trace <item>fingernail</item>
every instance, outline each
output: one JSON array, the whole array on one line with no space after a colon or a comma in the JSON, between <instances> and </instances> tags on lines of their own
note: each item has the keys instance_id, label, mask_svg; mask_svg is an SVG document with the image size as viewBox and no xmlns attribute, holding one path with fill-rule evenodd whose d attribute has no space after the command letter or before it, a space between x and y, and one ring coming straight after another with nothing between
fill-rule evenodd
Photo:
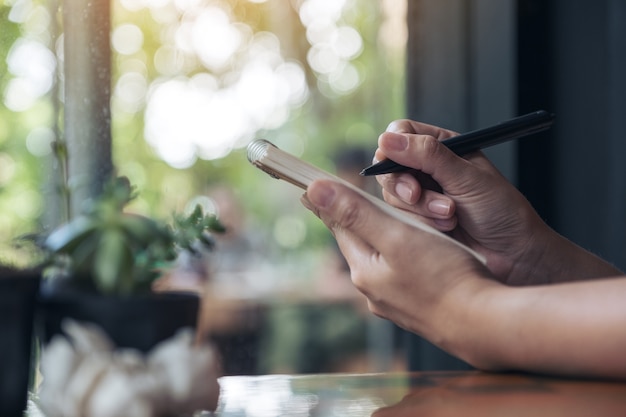
<instances>
[{"instance_id":1,"label":"fingernail","mask_svg":"<svg viewBox=\"0 0 626 417\"><path fill-rule=\"evenodd\" d=\"M306 193L301 196L300 200L304 207L308 209L309 210L313 211L313 207L309 199L309 197L307 193Z\"/></svg>"},{"instance_id":2,"label":"fingernail","mask_svg":"<svg viewBox=\"0 0 626 417\"><path fill-rule=\"evenodd\" d=\"M410 204L412 203L413 190L410 186L402 182L398 182L395 187L395 192L399 198L405 202L405 203Z\"/></svg>"},{"instance_id":3,"label":"fingernail","mask_svg":"<svg viewBox=\"0 0 626 417\"><path fill-rule=\"evenodd\" d=\"M433 221L438 226L436 227L442 231L449 231L453 230L456 226L456 219L454 218L448 218L446 219L434 219Z\"/></svg>"},{"instance_id":4,"label":"fingernail","mask_svg":"<svg viewBox=\"0 0 626 417\"><path fill-rule=\"evenodd\" d=\"M404 151L408 146L408 140L405 135L392 132L385 132L385 145L389 148L396 151Z\"/></svg>"},{"instance_id":5,"label":"fingernail","mask_svg":"<svg viewBox=\"0 0 626 417\"><path fill-rule=\"evenodd\" d=\"M332 203L335 197L335 191L332 187L325 185L318 185L310 189L307 193L309 201L314 205L319 208L325 208L329 207Z\"/></svg>"},{"instance_id":6,"label":"fingernail","mask_svg":"<svg viewBox=\"0 0 626 417\"><path fill-rule=\"evenodd\" d=\"M449 202L445 200L434 200L428 203L428 210L435 214L440 215L449 215L451 208L451 206Z\"/></svg>"}]
</instances>

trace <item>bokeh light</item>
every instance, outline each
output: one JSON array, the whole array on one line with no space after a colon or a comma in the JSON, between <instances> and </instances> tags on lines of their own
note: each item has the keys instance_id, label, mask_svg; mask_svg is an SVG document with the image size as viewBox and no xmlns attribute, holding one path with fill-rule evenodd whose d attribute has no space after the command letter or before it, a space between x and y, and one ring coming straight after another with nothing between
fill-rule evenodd
<instances>
[{"instance_id":1,"label":"bokeh light","mask_svg":"<svg viewBox=\"0 0 626 417\"><path fill-rule=\"evenodd\" d=\"M357 143L375 137L383 120L393 111L389 106L371 117L370 98L389 100L397 83L384 73L402 66L402 54L406 40L406 0L383 0L371 3L363 0L112 0L111 5L112 90L111 104L114 163L121 174L128 175L142 191L133 205L146 212L155 210L154 199L163 192L159 215L171 210L172 190L188 199L198 194L204 180L212 181L216 170L228 180L241 181L240 152L252 138L263 136L296 155L320 155L315 163L332 170L333 142L350 138ZM3 208L17 189L41 192L55 186L55 179L34 180L39 174L50 175L50 170L63 171L51 148L55 140L63 141L64 71L63 15L50 4L27 0L6 2L8 13L2 29L8 40L3 45L7 76L2 78L0 133L0 184L7 189L3 193ZM282 241L281 247L295 249L304 247L312 239L311 222L295 223L291 208L283 204L276 228L268 225L271 238ZM263 217L271 209L252 201ZM34 204L29 221L36 222L39 211ZM11 213L9 222L21 223L16 214ZM363 122L349 129L355 120ZM288 231L303 232L289 236Z\"/></svg>"},{"instance_id":2,"label":"bokeh light","mask_svg":"<svg viewBox=\"0 0 626 417\"><path fill-rule=\"evenodd\" d=\"M229 3L206 0L120 0L121 5L131 11L149 9L153 17L161 23L161 45L153 55L154 66L160 76L153 80L143 79L137 74L122 75L118 81L114 95L114 103L123 111L135 113L145 109L145 138L163 160L173 167L182 169L190 167L199 159L218 159L247 144L259 130L277 129L287 122L293 111L306 104L310 94L303 64L285 56L280 40L274 33L253 28L235 17ZM306 63L316 76L318 89L326 96L339 96L354 93L363 82L363 72L356 60L364 50L363 40L358 30L343 21L343 13L354 5L352 1L332 0L305 0L293 5L305 30L309 44ZM142 41L141 31L131 24L123 24L116 28L113 38L113 46L122 55L133 55ZM139 97L145 92L145 102Z\"/></svg>"},{"instance_id":3,"label":"bokeh light","mask_svg":"<svg viewBox=\"0 0 626 417\"><path fill-rule=\"evenodd\" d=\"M143 108L148 87L148 82L146 78L143 74L136 72L125 72L120 77L116 85L114 95L115 103L118 109L122 110L128 113L135 113Z\"/></svg>"},{"instance_id":4,"label":"bokeh light","mask_svg":"<svg viewBox=\"0 0 626 417\"><path fill-rule=\"evenodd\" d=\"M115 51L124 55L131 55L141 50L144 38L142 31L137 25L131 24L123 24L114 29L111 38L111 44Z\"/></svg>"},{"instance_id":5,"label":"bokeh light","mask_svg":"<svg viewBox=\"0 0 626 417\"><path fill-rule=\"evenodd\" d=\"M308 89L303 68L299 63L285 60L281 53L280 44L275 34L261 31L254 34L248 26L232 21L225 10L212 6L203 9L197 16L186 13L183 17L183 21L174 33L173 45L162 51L163 57L154 57L162 63L156 67L160 72L172 74L176 72L176 66L182 68L183 57L194 53L205 70L195 74L163 77L155 81L149 86L145 114L145 137L162 159L175 168L188 168L199 158L210 160L226 156L231 150L245 146L258 130L278 128L287 120L292 109L303 104L308 96ZM178 64L171 65L164 57L181 56Z\"/></svg>"},{"instance_id":6,"label":"bokeh light","mask_svg":"<svg viewBox=\"0 0 626 417\"><path fill-rule=\"evenodd\" d=\"M363 39L356 29L341 23L344 9L350 6L346 1L305 0L300 7L299 14L302 23L306 28L307 39L311 45L307 55L307 62L313 71L317 72L318 80L318 87L321 93L328 96L339 96L349 94L356 90L363 80L360 72L351 61L357 58L363 50Z\"/></svg>"},{"instance_id":7,"label":"bokeh light","mask_svg":"<svg viewBox=\"0 0 626 417\"><path fill-rule=\"evenodd\" d=\"M183 39L191 43L191 45L205 67L210 71L217 71L221 70L231 62L236 52L245 45L246 39L250 34L246 25L233 23L225 11L217 7L209 7L201 12L196 18L189 22L183 22L180 29L181 31L189 30L188 36L178 38L181 43ZM183 49L185 45L180 45Z\"/></svg>"},{"instance_id":8,"label":"bokeh light","mask_svg":"<svg viewBox=\"0 0 626 417\"><path fill-rule=\"evenodd\" d=\"M20 190L13 195L10 203L14 210L17 216L25 220L39 216L42 210L42 197L35 187L25 187L24 189Z\"/></svg>"},{"instance_id":9,"label":"bokeh light","mask_svg":"<svg viewBox=\"0 0 626 417\"><path fill-rule=\"evenodd\" d=\"M6 185L11 182L15 175L17 166L15 161L9 154L0 152L0 187Z\"/></svg>"},{"instance_id":10,"label":"bokeh light","mask_svg":"<svg viewBox=\"0 0 626 417\"><path fill-rule=\"evenodd\" d=\"M279 245L285 248L291 248L291 249L299 247L306 239L306 226L301 217L285 215L278 218L274 226L274 230L273 232L274 238Z\"/></svg>"},{"instance_id":11,"label":"bokeh light","mask_svg":"<svg viewBox=\"0 0 626 417\"><path fill-rule=\"evenodd\" d=\"M38 157L42 157L50 155L52 152L52 145L56 138L54 131L50 128L45 126L40 126L31 130L26 138L26 147L31 154Z\"/></svg>"},{"instance_id":12,"label":"bokeh light","mask_svg":"<svg viewBox=\"0 0 626 417\"><path fill-rule=\"evenodd\" d=\"M56 63L56 57L46 46L37 41L22 38L15 42L8 54L7 59L8 70L14 77L10 79L4 93L4 103L6 107L14 111L24 111L33 106L37 100L49 92L54 83Z\"/></svg>"}]
</instances>

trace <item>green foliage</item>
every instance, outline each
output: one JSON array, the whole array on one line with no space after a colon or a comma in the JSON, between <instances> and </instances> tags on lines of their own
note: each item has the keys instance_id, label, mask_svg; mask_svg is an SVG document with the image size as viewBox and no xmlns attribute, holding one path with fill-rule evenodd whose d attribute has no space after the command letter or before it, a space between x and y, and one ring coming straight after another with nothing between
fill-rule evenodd
<instances>
[{"instance_id":1,"label":"green foliage","mask_svg":"<svg viewBox=\"0 0 626 417\"><path fill-rule=\"evenodd\" d=\"M166 10L175 9L173 3L156 11L148 8L126 9L117 1L112 1L112 28L127 24L139 26L143 36L140 50L131 54L113 53L112 147L114 164L120 174L128 177L141 192L128 202L128 208L148 218L163 218L173 212L183 212L194 198L202 196L215 184L231 186L241 198L247 218L256 227L266 228L269 235L282 216L298 217L306 226L306 237L299 247L285 249L301 251L328 244L330 237L322 223L303 209L290 186L267 177L249 164L241 148L235 148L228 155L212 160L199 159L190 168L178 169L166 164L144 138L145 101L154 85L165 80L188 77L201 73L219 76L204 68L199 60L188 59L178 73L162 74L156 69L157 56L162 47L174 47L165 41L178 23L163 18ZM257 137L264 137L324 168L333 171L333 154L345 145L359 144L374 151L378 134L394 119L404 117L403 57L390 57L380 40L382 2L354 0L337 24L354 27L363 37L363 51L353 60L363 81L357 89L345 95L323 94L318 77L307 63L308 40L306 31L297 14L297 2L281 5L276 2L255 3L241 0L227 2L207 2L230 7L233 21L255 33L265 31L274 33L280 42L281 51L288 61L297 61L306 72L310 96L300 108L291 109L289 120L279 127L257 132ZM47 219L51 211L63 211L66 189L50 179L59 176L60 164L53 153L34 156L26 148L27 136L36 128L62 123L62 101L51 92L30 109L17 113L3 107L2 99L11 76L7 70L6 57L16 39L41 36L29 35L27 24L11 22L7 16L14 6L0 5L0 213L0 234L7 240L37 228L44 229L58 224ZM118 83L127 74L141 74L146 84L145 97L141 97L135 112L115 106ZM114 242L120 239L120 233L110 233L102 243L103 247L117 248ZM7 158L18 170L4 182ZM48 46L56 44L59 35L50 23ZM7 254L11 249L0 241L0 253ZM126 248L115 255L121 258L128 257ZM220 82L219 88L229 84L226 78ZM232 62L227 68L241 66L239 62ZM51 22L59 17L51 15ZM57 139L62 144L62 133ZM59 73L55 79L64 79Z\"/></svg>"},{"instance_id":2,"label":"green foliage","mask_svg":"<svg viewBox=\"0 0 626 417\"><path fill-rule=\"evenodd\" d=\"M177 246L181 249L198 255L204 249L212 249L215 243L211 235L207 231L222 233L226 231L225 227L220 223L216 216L209 216L205 215L201 206L197 204L193 210L188 216L174 215L174 223L173 236Z\"/></svg>"},{"instance_id":3,"label":"green foliage","mask_svg":"<svg viewBox=\"0 0 626 417\"><path fill-rule=\"evenodd\" d=\"M0 37L0 57L6 57L13 43L19 36L19 26L9 20L8 16L11 9L9 6L0 4L0 20L1 24ZM6 62L3 58L0 62L0 87L4 88L7 78L7 66Z\"/></svg>"},{"instance_id":4,"label":"green foliage","mask_svg":"<svg viewBox=\"0 0 626 417\"><path fill-rule=\"evenodd\" d=\"M121 177L109 184L98 198L88 205L84 213L56 229L45 239L44 249L49 251L51 268L47 271L51 279L66 277L74 287L91 290L106 294L132 294L150 291L151 284L176 257L179 252L185 250L196 254L213 248L211 232L220 233L225 230L215 215L206 215L198 205L189 216L175 215L171 226L148 217L123 211L127 204L135 197L134 190L127 178Z\"/></svg>"}]
</instances>

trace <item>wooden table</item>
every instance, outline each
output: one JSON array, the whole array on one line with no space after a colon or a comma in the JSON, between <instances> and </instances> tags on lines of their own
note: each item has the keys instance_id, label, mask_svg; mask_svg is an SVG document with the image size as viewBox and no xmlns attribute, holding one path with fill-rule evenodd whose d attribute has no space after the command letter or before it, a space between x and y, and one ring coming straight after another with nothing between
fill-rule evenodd
<instances>
[{"instance_id":1,"label":"wooden table","mask_svg":"<svg viewBox=\"0 0 626 417\"><path fill-rule=\"evenodd\" d=\"M222 390L220 404L215 416L281 416L296 417L317 416L358 417L362 416L387 417L448 416L480 417L501 416L566 417L589 416L626 416L626 383L559 379L523 374L495 374L469 371L465 372L438 372L371 374L339 374L294 376L284 375L223 377L220 381Z\"/></svg>"}]
</instances>

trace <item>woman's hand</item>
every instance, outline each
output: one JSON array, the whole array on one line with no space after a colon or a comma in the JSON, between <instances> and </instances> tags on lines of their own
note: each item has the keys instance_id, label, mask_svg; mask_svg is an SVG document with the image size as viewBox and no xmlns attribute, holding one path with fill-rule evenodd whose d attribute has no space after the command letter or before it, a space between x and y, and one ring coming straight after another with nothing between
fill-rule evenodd
<instances>
[{"instance_id":1,"label":"woman's hand","mask_svg":"<svg viewBox=\"0 0 626 417\"><path fill-rule=\"evenodd\" d=\"M382 186L384 199L394 206L413 213L432 226L451 235L485 256L490 270L500 281L514 285L543 283L565 280L589 278L600 270L607 269L601 275L614 274L616 270L594 260L594 268L588 272L586 268L575 270L561 267L566 257L583 251L585 259L592 256L564 239L546 225L520 192L504 178L482 153L476 152L463 158L456 155L445 146L440 144L440 140L456 135L451 131L409 120L400 120L390 124L386 132L380 134L375 159L380 160L388 158L405 166L419 170L419 176L413 171L404 173L383 175L376 177ZM436 187L429 187L424 174L436 183Z\"/></svg>"},{"instance_id":2,"label":"woman's hand","mask_svg":"<svg viewBox=\"0 0 626 417\"><path fill-rule=\"evenodd\" d=\"M481 369L490 370L513 369L553 374L626 378L626 363L623 359L626 342L626 333L620 332L626 317L626 304L622 302L626 284L626 277L551 285L512 287L495 281L490 271L473 256L449 240L406 224L388 215L354 191L339 183L327 180L318 180L309 185L303 204L318 215L333 233L350 267L353 284L368 298L368 307L372 312L424 337L439 347ZM556 266L567 269L571 263L577 266L596 263L589 256L564 257ZM568 253L571 249L565 249L557 253Z\"/></svg>"},{"instance_id":3,"label":"woman's hand","mask_svg":"<svg viewBox=\"0 0 626 417\"><path fill-rule=\"evenodd\" d=\"M466 300L476 299L475 295L482 287L496 284L490 277L489 271L473 256L449 241L404 223L386 214L353 191L335 182L319 180L310 185L302 203L316 213L333 233L345 258L350 266L351 278L357 289L367 297L369 309L375 314L393 321L402 327L435 340L441 339L439 329L446 328L442 322L457 305L467 305Z\"/></svg>"}]
</instances>

